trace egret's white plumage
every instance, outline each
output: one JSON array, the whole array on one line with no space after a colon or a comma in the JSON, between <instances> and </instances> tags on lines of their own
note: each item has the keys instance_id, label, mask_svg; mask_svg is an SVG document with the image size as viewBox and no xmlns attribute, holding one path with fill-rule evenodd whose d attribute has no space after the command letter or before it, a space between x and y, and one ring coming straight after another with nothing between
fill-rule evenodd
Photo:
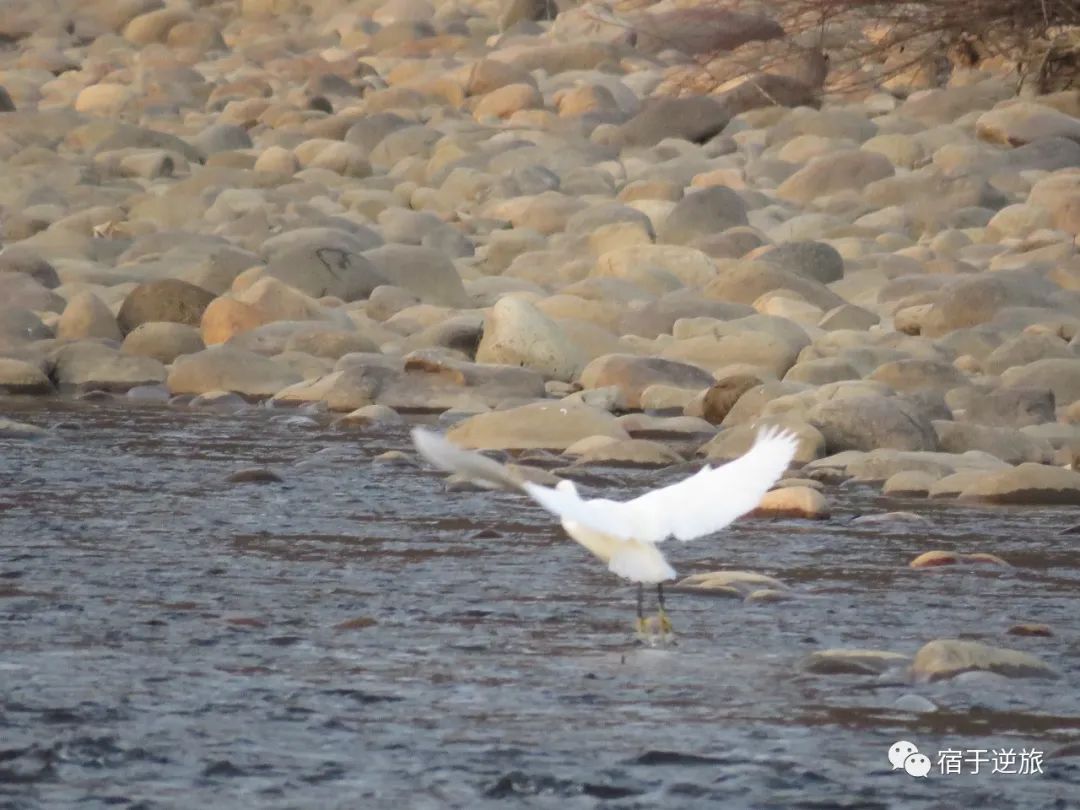
<instances>
[{"instance_id":1,"label":"egret's white plumage","mask_svg":"<svg viewBox=\"0 0 1080 810\"><path fill-rule=\"evenodd\" d=\"M764 495L786 470L797 450L797 438L791 432L770 427L760 431L752 448L740 458L719 467L705 467L697 473L674 484L653 490L629 501L581 498L572 482L563 480L554 488L521 481L497 462L474 452L462 450L438 434L417 427L412 434L417 450L434 466L500 487L522 490L559 519L568 535L608 565L610 572L635 583L658 584L677 576L656 545L670 537L686 541L719 531L758 505Z\"/></svg>"}]
</instances>

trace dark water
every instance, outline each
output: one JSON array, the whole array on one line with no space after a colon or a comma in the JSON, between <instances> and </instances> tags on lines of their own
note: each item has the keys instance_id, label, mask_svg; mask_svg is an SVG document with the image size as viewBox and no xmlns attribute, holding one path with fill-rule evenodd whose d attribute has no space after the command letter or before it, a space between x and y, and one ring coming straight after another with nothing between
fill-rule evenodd
<instances>
[{"instance_id":1,"label":"dark water","mask_svg":"<svg viewBox=\"0 0 1080 810\"><path fill-rule=\"evenodd\" d=\"M681 575L724 567L776 575L797 590L789 603L760 604L673 594L669 603L680 639L674 648L638 648L630 636L633 594L519 496L444 492L440 476L408 466L371 463L375 454L408 447L405 430L371 436L288 413L256 410L237 417L103 404L0 403L0 413L53 429L41 442L0 441L0 808L587 808L1080 807L1080 755L1049 757L1080 738L1080 536L1060 533L1080 521L1078 509L979 510L883 500L868 490L835 491L836 512L830 522L751 521L717 537L667 549ZM808 652L834 647L887 649L910 654L932 638L960 636L1033 652L1063 673L1062 679L904 684L891 677L805 675L796 666ZM913 778L887 764L886 749L901 738L933 756L939 749L1035 749L1046 753L1043 775L989 774ZM1014 563L1014 570L912 572L905 563L928 548L993 551ZM930 524L850 525L856 514L907 508L927 514ZM284 484L227 484L230 473L255 465L275 467ZM919 714L894 708L896 699L914 693L936 702L939 712ZM1021 621L1049 623L1051 638L1007 636L1006 628ZM602 472L628 491L657 479L657 473Z\"/></svg>"}]
</instances>

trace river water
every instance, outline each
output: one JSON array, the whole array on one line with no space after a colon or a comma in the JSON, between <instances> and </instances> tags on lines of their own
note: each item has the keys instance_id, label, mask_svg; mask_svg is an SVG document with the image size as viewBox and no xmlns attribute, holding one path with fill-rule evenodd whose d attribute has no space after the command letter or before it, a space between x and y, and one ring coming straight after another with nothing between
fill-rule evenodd
<instances>
[{"instance_id":1,"label":"river water","mask_svg":"<svg viewBox=\"0 0 1080 810\"><path fill-rule=\"evenodd\" d=\"M511 494L445 492L441 476L415 465L372 462L385 450L409 450L407 430L347 431L295 412L253 409L234 416L128 404L0 400L0 414L51 429L41 441L0 441L0 808L910 808L1080 807L1080 534L1063 533L1080 521L1076 509L979 509L883 499L869 488L833 489L834 515L828 522L751 520L712 538L665 548L680 575L731 567L770 574L793 586L795 599L757 604L678 593L668 597L678 644L643 648L632 637L633 591L568 540L540 509ZM1007 680L986 676L915 685L893 676L807 675L797 665L810 652L831 648L872 648L912 654L927 640L967 637L1037 654L1063 674L1059 680ZM1043 774L939 773L937 751L1030 749L1044 753ZM1013 569L911 571L906 562L929 548L990 551L1012 562ZM936 763L924 780L891 769L886 752L900 738L914 743ZM663 473L606 469L595 473L626 495L671 477ZM852 523L858 514L916 510L929 522ZM282 483L229 483L230 474L255 466L275 469ZM1046 622L1053 637L1006 636L1017 622ZM933 713L905 710L917 694L939 706Z\"/></svg>"}]
</instances>

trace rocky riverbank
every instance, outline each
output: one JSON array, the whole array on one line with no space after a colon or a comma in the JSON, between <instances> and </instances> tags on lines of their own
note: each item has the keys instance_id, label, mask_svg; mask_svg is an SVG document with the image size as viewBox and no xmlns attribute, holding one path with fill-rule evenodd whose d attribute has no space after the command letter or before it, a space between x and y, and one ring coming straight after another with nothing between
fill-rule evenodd
<instances>
[{"instance_id":1,"label":"rocky riverbank","mask_svg":"<svg viewBox=\"0 0 1080 810\"><path fill-rule=\"evenodd\" d=\"M78 2L10 3L0 19L0 392L22 396L113 396L231 410L259 400L324 410L347 425L378 427L408 412L440 413L463 445L591 464L668 466L739 455L761 423L785 424L801 437L799 479L763 507L784 514L827 515L818 485L849 479L882 484L885 493L1016 503L1080 504L1080 473L1071 468L1080 440L1080 94L1074 91L1017 99L1014 80L992 66L954 67L940 76L860 64L857 91L832 92L820 53L761 14L663 4L567 7L551 21L547 4L413 1ZM780 43L790 46L769 68L703 87L700 53L713 54L706 76ZM825 47L873 34L869 26L830 32ZM35 434L8 423L4 434Z\"/></svg>"}]
</instances>

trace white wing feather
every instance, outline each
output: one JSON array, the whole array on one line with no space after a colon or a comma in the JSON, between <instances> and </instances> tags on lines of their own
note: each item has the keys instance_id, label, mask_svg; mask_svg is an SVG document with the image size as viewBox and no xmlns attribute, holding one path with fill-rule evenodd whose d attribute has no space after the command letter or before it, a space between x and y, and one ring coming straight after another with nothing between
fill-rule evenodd
<instances>
[{"instance_id":1,"label":"white wing feather","mask_svg":"<svg viewBox=\"0 0 1080 810\"><path fill-rule=\"evenodd\" d=\"M716 532L757 506L764 495L786 470L797 450L797 437L789 431L767 428L760 431L753 447L740 458L717 468L706 467L694 475L669 486L649 492L630 501L620 502L603 499L581 499L572 485L553 489L529 483L523 485L526 492L549 511L563 519L573 521L593 530L615 537L657 544L670 536L686 541Z\"/></svg>"},{"instance_id":2,"label":"white wing feather","mask_svg":"<svg viewBox=\"0 0 1080 810\"><path fill-rule=\"evenodd\" d=\"M432 465L444 471L462 475L471 480L515 491L522 491L522 483L501 464L476 452L461 449L437 433L418 427L411 431L413 442L420 454Z\"/></svg>"}]
</instances>

